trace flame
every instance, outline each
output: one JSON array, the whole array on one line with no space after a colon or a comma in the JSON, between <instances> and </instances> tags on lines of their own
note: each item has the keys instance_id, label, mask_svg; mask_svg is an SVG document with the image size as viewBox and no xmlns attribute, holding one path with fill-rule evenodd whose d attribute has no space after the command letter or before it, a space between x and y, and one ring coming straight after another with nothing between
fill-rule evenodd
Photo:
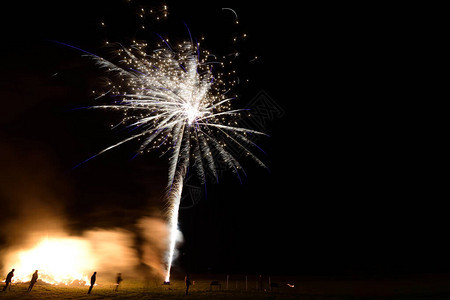
<instances>
[{"instance_id":1,"label":"flame","mask_svg":"<svg viewBox=\"0 0 450 300\"><path fill-rule=\"evenodd\" d=\"M95 263L89 242L78 238L68 238L46 238L37 243L33 248L26 250L18 251L12 254L13 255L11 264L16 271L13 280L15 282L28 282L31 278L32 273L36 270L39 270L39 279L47 283L54 284L88 284L88 275L91 271Z\"/></svg>"},{"instance_id":2,"label":"flame","mask_svg":"<svg viewBox=\"0 0 450 300\"><path fill-rule=\"evenodd\" d=\"M95 229L86 231L80 236L69 235L65 230L55 230L50 237L46 232L36 232L32 234L20 245L6 249L1 249L3 253L0 258L4 268L0 271L1 275L8 273L11 269L15 269L13 282L29 282L34 272L38 270L39 280L50 284L79 285L89 285L91 276L94 271L100 273L103 280L110 275L120 273L134 274L136 266L144 263L150 267L156 276L163 276L162 254L165 249L164 237L166 236L166 224L161 220L154 218L143 218L138 221L139 228L145 232L143 248L143 256L141 260L134 245L135 233L120 228L108 229Z\"/></svg>"}]
</instances>

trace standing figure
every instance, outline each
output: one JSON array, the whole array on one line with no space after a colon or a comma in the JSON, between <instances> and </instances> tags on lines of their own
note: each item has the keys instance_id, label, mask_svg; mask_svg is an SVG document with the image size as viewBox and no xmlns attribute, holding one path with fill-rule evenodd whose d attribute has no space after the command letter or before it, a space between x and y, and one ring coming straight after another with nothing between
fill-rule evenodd
<instances>
[{"instance_id":1,"label":"standing figure","mask_svg":"<svg viewBox=\"0 0 450 300\"><path fill-rule=\"evenodd\" d=\"M118 292L118 288L121 281L123 280L121 276L121 273L118 273L117 276L116 281L115 292Z\"/></svg>"},{"instance_id":2,"label":"standing figure","mask_svg":"<svg viewBox=\"0 0 450 300\"><path fill-rule=\"evenodd\" d=\"M37 270L33 273L32 278L30 282L30 284L28 288L28 291L31 291L38 278L38 270Z\"/></svg>"},{"instance_id":3,"label":"standing figure","mask_svg":"<svg viewBox=\"0 0 450 300\"><path fill-rule=\"evenodd\" d=\"M92 276L91 275L90 285L91 283L89 290L88 289L88 294L90 294L94 285L96 281L96 276L97 272L94 272Z\"/></svg>"},{"instance_id":4,"label":"standing figure","mask_svg":"<svg viewBox=\"0 0 450 300\"><path fill-rule=\"evenodd\" d=\"M186 274L185 279L186 288L185 295L188 295L189 285L190 287L191 283L190 279L189 274Z\"/></svg>"},{"instance_id":5,"label":"standing figure","mask_svg":"<svg viewBox=\"0 0 450 300\"><path fill-rule=\"evenodd\" d=\"M262 275L258 275L258 283L259 287L258 288L259 290L263 290L263 277Z\"/></svg>"},{"instance_id":6,"label":"standing figure","mask_svg":"<svg viewBox=\"0 0 450 300\"><path fill-rule=\"evenodd\" d=\"M13 278L15 269L12 269L7 275L5 282L5 287L4 285L3 291L6 291L7 287L11 284L12 276Z\"/></svg>"}]
</instances>

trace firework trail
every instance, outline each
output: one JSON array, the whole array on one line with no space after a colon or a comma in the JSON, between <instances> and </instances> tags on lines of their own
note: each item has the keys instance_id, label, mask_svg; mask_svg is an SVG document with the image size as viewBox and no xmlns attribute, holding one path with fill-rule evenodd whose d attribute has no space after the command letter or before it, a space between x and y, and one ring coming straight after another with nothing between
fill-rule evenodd
<instances>
[{"instance_id":1,"label":"firework trail","mask_svg":"<svg viewBox=\"0 0 450 300\"><path fill-rule=\"evenodd\" d=\"M149 51L147 43L138 43L126 48L119 44L116 52L117 64L103 58L82 50L85 54L93 59L101 68L105 68L111 75L111 84L107 93L115 100L105 105L93 106L89 108L119 110L125 114L119 125L125 125L134 134L92 156L89 160L107 151L133 140L140 140L140 146L136 155L155 149L159 149L169 156L169 166L167 192L167 214L170 231L166 281L170 281L170 272L176 244L178 214L184 178L191 165L204 185L206 173L210 172L216 179L218 175L215 166L215 160L222 160L238 177L245 172L239 162L227 149L231 147L240 149L264 168L264 163L250 152L250 148L257 147L251 140L251 135L265 135L263 133L237 126L237 120L246 110L231 109L231 103L234 98L225 96L232 85L225 74L220 72L213 72L213 66L224 67L224 63L210 59L216 57L205 50L201 50L199 43L194 43L192 37L174 47L161 37L161 46Z\"/></svg>"}]
</instances>

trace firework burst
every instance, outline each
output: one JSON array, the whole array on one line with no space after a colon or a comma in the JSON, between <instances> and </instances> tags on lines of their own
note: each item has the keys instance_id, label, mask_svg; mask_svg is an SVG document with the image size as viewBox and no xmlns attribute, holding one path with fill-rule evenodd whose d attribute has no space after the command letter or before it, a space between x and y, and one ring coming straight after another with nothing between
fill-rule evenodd
<instances>
[{"instance_id":1,"label":"firework burst","mask_svg":"<svg viewBox=\"0 0 450 300\"><path fill-rule=\"evenodd\" d=\"M89 56L94 59L99 66L106 69L111 76L108 90L99 96L109 95L113 101L107 104L89 107L94 108L118 110L123 112L124 116L119 125L127 126L132 134L123 140L99 152L88 160L132 140L140 140L140 145L136 155L155 149L161 149L162 153L169 155L169 165L167 195L167 212L170 231L166 281L170 280L170 270L175 250L178 214L183 183L188 167L192 165L203 185L208 171L217 179L216 162L220 158L238 177L245 173L240 163L228 150L230 146L241 150L264 168L265 164L249 150L254 144L251 140L251 135L263 135L264 133L240 127L237 122L242 114L247 114L246 110L232 108L231 103L236 98L227 95L234 82L222 72L215 72L214 68L224 68L224 62L218 62L216 57L207 51L200 49L199 43L194 43L192 38L173 46L165 39L160 36L160 46L150 50L147 43L136 43L127 48L117 43L116 55L117 61L113 62L84 51Z\"/></svg>"}]
</instances>

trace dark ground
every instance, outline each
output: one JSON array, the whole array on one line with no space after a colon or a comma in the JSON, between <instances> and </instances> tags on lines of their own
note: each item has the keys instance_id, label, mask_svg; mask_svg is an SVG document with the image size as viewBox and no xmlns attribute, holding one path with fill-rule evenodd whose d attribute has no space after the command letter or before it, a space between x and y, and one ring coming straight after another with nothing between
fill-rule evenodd
<instances>
[{"instance_id":1,"label":"dark ground","mask_svg":"<svg viewBox=\"0 0 450 300\"><path fill-rule=\"evenodd\" d=\"M261 291L256 276L247 276L247 289L244 275L230 275L228 285L226 287L226 275L194 275L190 276L196 283L190 287L190 292L189 296L184 296L184 282L180 280L173 280L170 287L161 285L157 282L151 282L146 285L138 281L126 281L121 285L118 294L112 291L113 286L105 282L101 282L95 286L91 295L86 295L87 287L52 286L38 282L30 294L26 292L27 284L16 284L8 292L0 292L0 299L153 299L232 299L241 300L245 299L322 300L372 300L381 299L385 300L410 299L449 299L450 295L449 275L437 277L431 274L401 276L382 279L367 279L335 278L276 276L271 277L272 288L270 289L268 282L269 278L264 276ZM210 286L211 280L217 280L222 286ZM287 283L295 285L290 288Z\"/></svg>"}]
</instances>

